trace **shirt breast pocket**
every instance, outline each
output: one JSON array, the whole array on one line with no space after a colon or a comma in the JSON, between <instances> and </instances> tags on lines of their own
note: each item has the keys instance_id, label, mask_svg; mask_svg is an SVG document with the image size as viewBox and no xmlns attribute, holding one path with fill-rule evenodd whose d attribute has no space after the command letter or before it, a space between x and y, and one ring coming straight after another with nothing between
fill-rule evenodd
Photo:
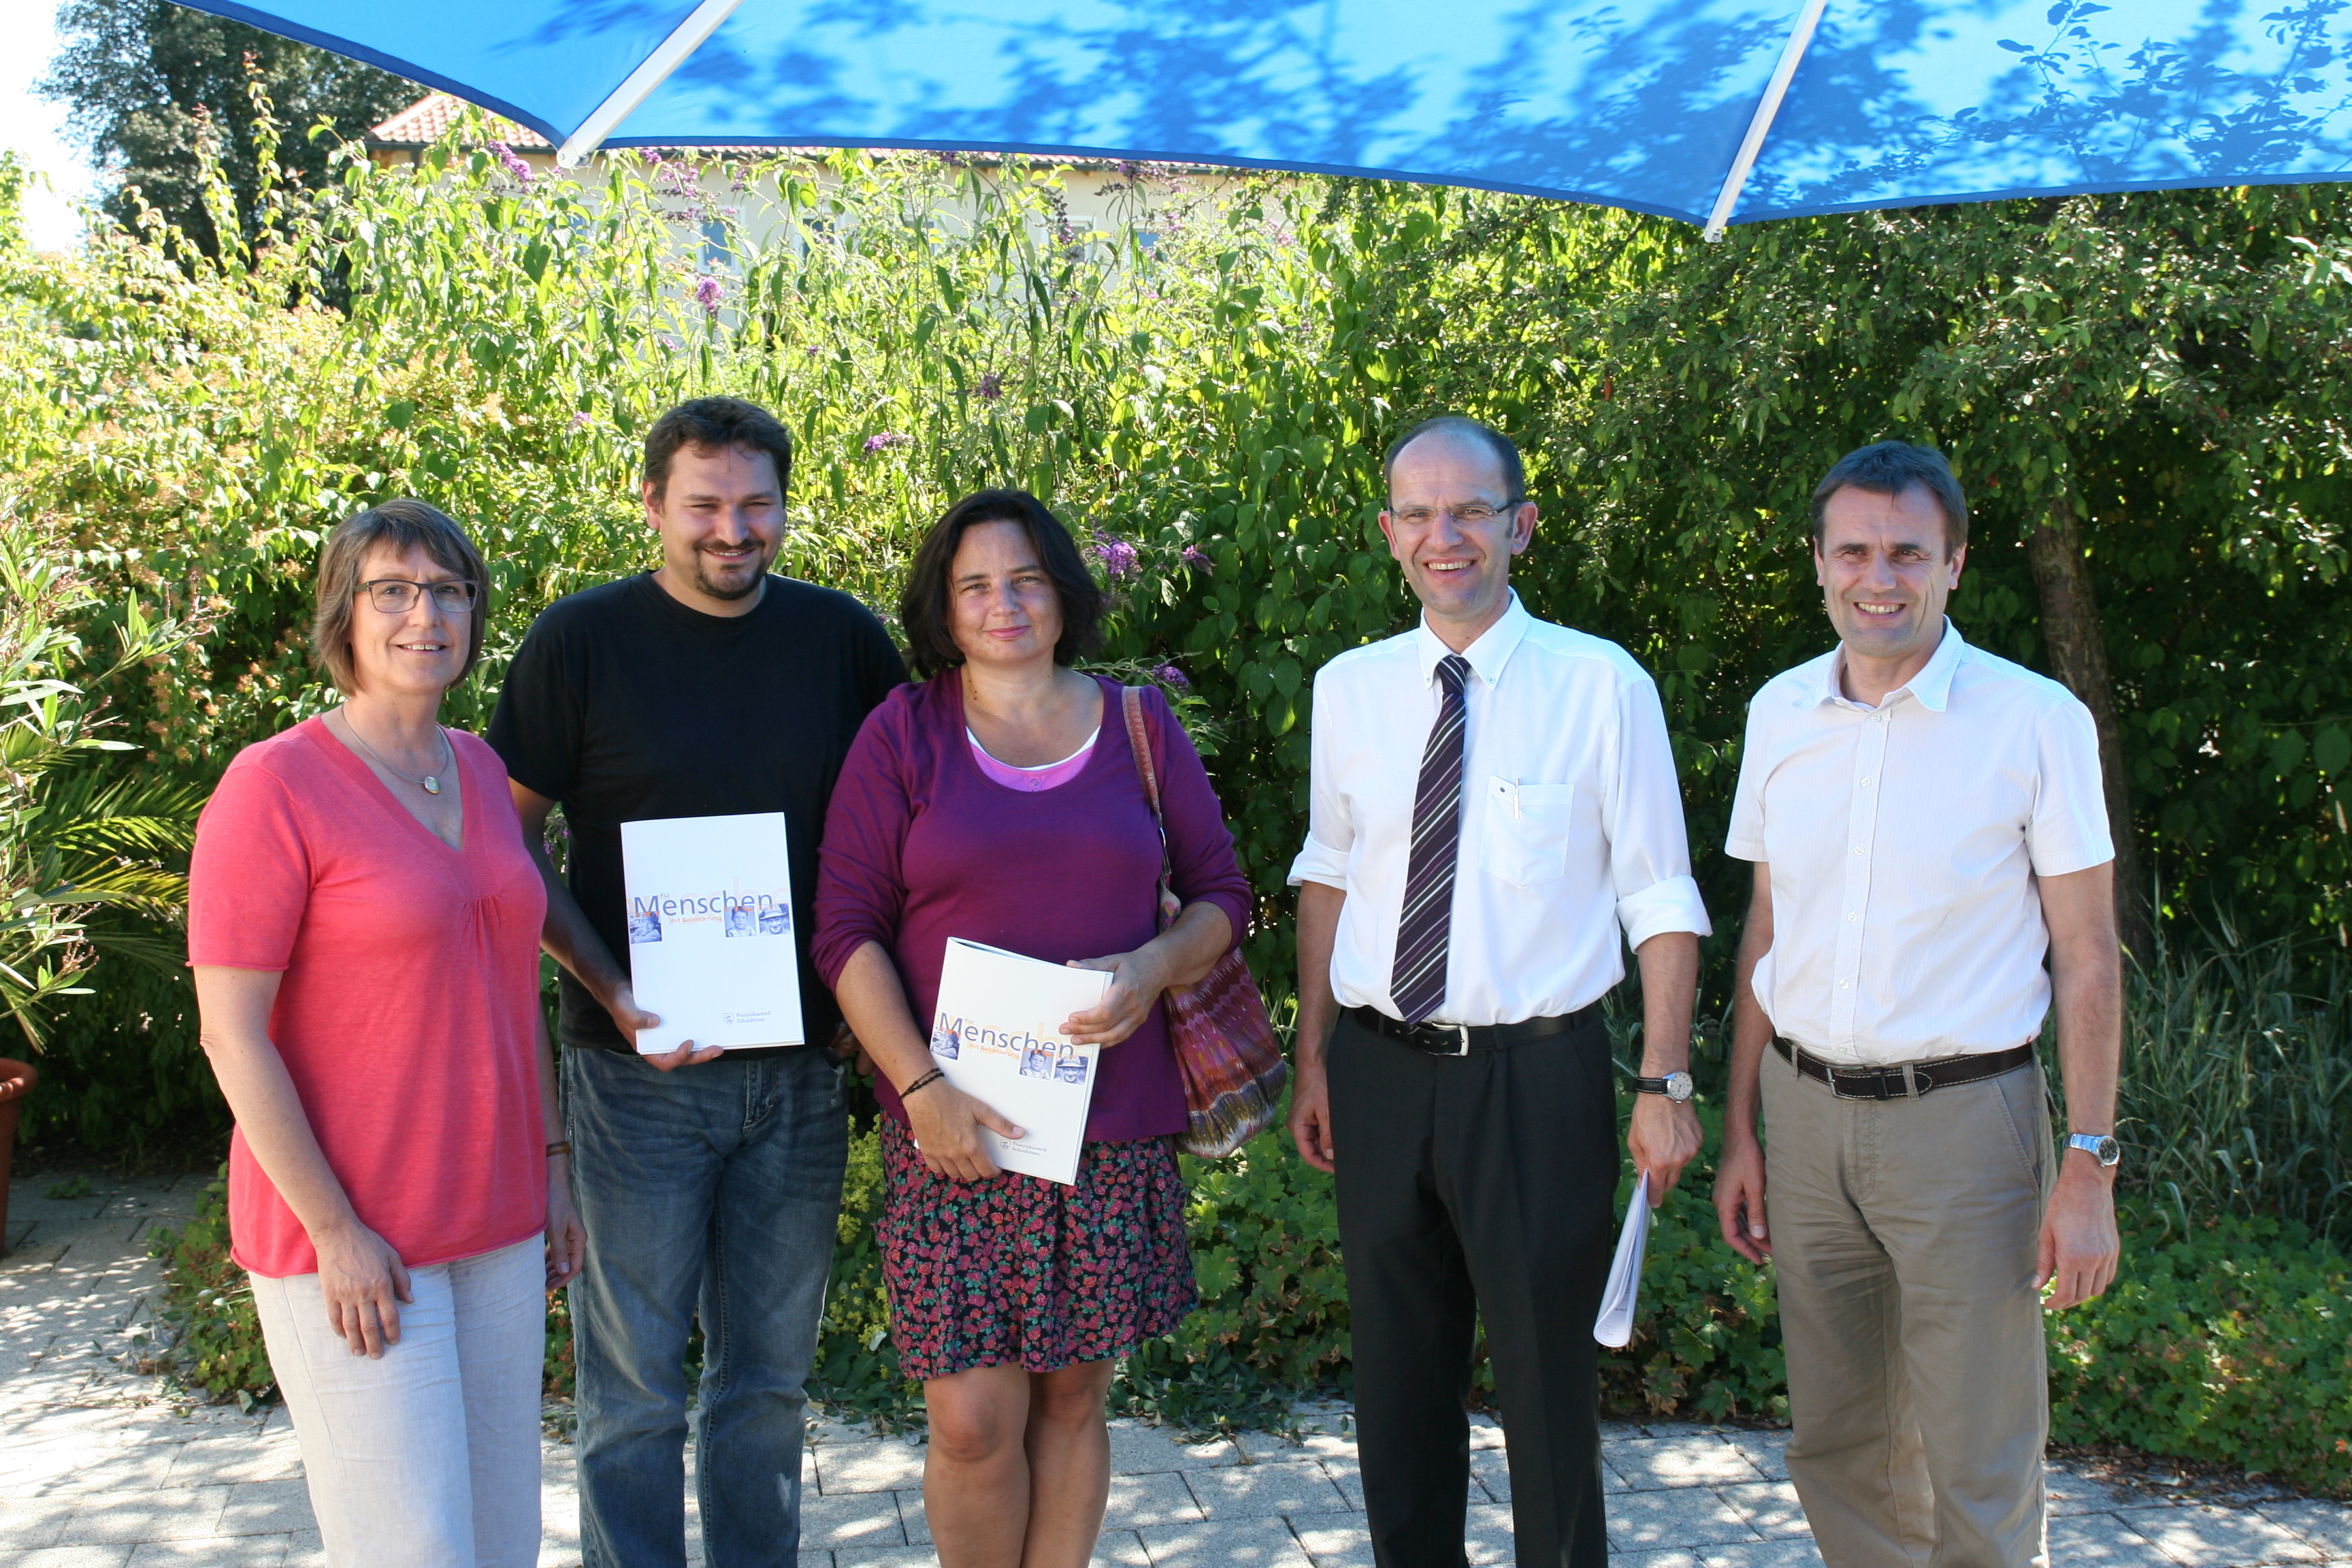
<instances>
[{"instance_id":1,"label":"shirt breast pocket","mask_svg":"<svg viewBox=\"0 0 2352 1568\"><path fill-rule=\"evenodd\" d=\"M1567 784L1528 784L1493 777L1487 783L1479 863L1484 870L1518 888L1534 888L1563 877L1565 871L1577 787Z\"/></svg>"}]
</instances>

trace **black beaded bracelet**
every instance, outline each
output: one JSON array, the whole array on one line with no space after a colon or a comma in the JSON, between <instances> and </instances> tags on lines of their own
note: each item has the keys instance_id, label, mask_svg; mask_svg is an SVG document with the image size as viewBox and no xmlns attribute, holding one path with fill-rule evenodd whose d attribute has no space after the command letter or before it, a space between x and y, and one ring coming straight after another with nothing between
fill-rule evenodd
<instances>
[{"instance_id":1,"label":"black beaded bracelet","mask_svg":"<svg viewBox=\"0 0 2352 1568\"><path fill-rule=\"evenodd\" d=\"M916 1092L946 1076L942 1068L934 1068L919 1077L898 1093L902 1103Z\"/></svg>"}]
</instances>

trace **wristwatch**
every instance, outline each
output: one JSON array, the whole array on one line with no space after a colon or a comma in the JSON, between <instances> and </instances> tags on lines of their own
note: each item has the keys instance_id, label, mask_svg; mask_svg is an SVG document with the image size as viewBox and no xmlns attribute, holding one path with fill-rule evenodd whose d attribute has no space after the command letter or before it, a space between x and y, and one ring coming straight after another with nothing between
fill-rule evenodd
<instances>
[{"instance_id":1,"label":"wristwatch","mask_svg":"<svg viewBox=\"0 0 2352 1568\"><path fill-rule=\"evenodd\" d=\"M2084 1151L2092 1154L2102 1168L2110 1168L2118 1164L2121 1155L2121 1144L2110 1134L2073 1133L2066 1139L2066 1147Z\"/></svg>"},{"instance_id":2,"label":"wristwatch","mask_svg":"<svg viewBox=\"0 0 2352 1568\"><path fill-rule=\"evenodd\" d=\"M1664 1095L1670 1101L1679 1104L1688 1101L1694 1094L1694 1082L1688 1071L1676 1070L1659 1078L1631 1076L1631 1081L1639 1093Z\"/></svg>"}]
</instances>

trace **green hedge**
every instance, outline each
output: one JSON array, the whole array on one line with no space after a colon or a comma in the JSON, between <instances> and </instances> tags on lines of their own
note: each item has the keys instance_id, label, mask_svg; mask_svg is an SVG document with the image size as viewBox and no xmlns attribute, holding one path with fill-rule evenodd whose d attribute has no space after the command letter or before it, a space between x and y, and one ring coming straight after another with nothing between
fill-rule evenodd
<instances>
[{"instance_id":1,"label":"green hedge","mask_svg":"<svg viewBox=\"0 0 2352 1568\"><path fill-rule=\"evenodd\" d=\"M1748 226L1706 247L1680 226L1556 203L1368 182L1268 181L1214 205L1156 172L1150 249L1127 229L1140 188L1126 179L1087 199L1112 232L1084 247L1054 238L1076 174L1015 163L992 173L895 153L742 168L741 212L691 195L678 165L623 161L593 202L567 180L520 181L455 137L402 170L352 159L325 187L271 187L229 231L270 241L202 258L159 232L107 232L69 258L10 246L0 179L0 527L49 535L100 595L84 634L108 647L131 597L202 612L206 637L103 697L173 782L207 788L230 755L329 701L301 639L316 543L332 520L391 494L422 495L473 528L497 580L483 666L449 700L450 721L478 727L522 628L551 597L648 562L628 478L646 420L679 396L732 391L776 405L799 443L785 569L888 607L913 541L956 493L1015 481L1122 542L1109 654L1180 669L1226 732L1211 767L1262 904L1248 952L1276 993L1289 988L1283 874L1303 831L1310 680L1332 656L1410 625L1413 609L1374 526L1383 444L1419 415L1450 406L1496 420L1521 439L1544 525L1513 576L1532 610L1621 642L1657 678L1685 788L1696 876L1718 911L1742 907L1748 868L1718 852L1746 700L1765 679L1827 646L1803 542L1806 493L1835 454L1887 435L1940 441L1959 458L1976 513L1954 618L1974 642L2047 668L2028 543L2063 516L2086 549L2134 807L2126 831L2168 916L2233 906L2262 929L2352 940L2352 849L2340 794L2352 775L2352 468L2341 458L2338 359L2352 306L2352 189L2341 186L2130 195L1837 216ZM185 980L113 966L58 1025L22 1135L111 1152L226 1125L197 1047ZM698 282L679 234L725 234L727 261ZM1710 989L1727 982L1732 922L1708 942Z\"/></svg>"}]
</instances>

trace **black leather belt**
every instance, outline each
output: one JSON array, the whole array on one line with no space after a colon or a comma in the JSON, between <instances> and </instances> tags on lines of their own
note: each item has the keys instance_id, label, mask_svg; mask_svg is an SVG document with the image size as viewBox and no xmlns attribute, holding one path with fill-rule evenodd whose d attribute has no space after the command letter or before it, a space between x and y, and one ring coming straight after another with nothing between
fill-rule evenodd
<instances>
[{"instance_id":1,"label":"black leather belt","mask_svg":"<svg viewBox=\"0 0 2352 1568\"><path fill-rule=\"evenodd\" d=\"M1958 1056L1867 1068L1837 1067L1784 1038L1776 1038L1773 1045L1783 1058L1792 1061L1800 1073L1829 1086L1839 1099L1881 1100L1925 1095L1933 1089L1967 1084L1998 1077L2030 1064L2034 1058L2034 1047L2030 1044L1998 1052Z\"/></svg>"},{"instance_id":2,"label":"black leather belt","mask_svg":"<svg viewBox=\"0 0 2352 1568\"><path fill-rule=\"evenodd\" d=\"M1368 1005L1347 1008L1347 1016L1368 1030L1434 1056L1457 1057L1478 1051L1503 1049L1575 1031L1599 1016L1597 1003L1570 1015L1541 1017L1499 1026L1467 1026L1428 1023L1411 1026Z\"/></svg>"}]
</instances>

